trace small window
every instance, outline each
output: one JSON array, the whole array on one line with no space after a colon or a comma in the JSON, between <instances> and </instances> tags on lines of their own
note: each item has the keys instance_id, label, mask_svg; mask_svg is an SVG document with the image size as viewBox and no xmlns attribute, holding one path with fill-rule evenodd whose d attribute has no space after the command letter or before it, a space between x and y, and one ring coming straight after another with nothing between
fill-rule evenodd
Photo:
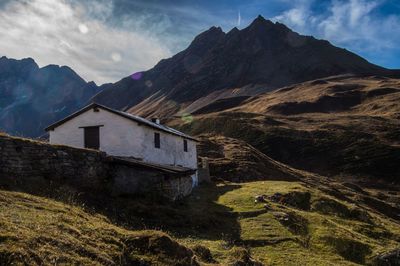
<instances>
[{"instance_id":1,"label":"small window","mask_svg":"<svg viewBox=\"0 0 400 266\"><path fill-rule=\"evenodd\" d=\"M154 142L155 148L160 148L160 133L154 133Z\"/></svg>"},{"instance_id":2,"label":"small window","mask_svg":"<svg viewBox=\"0 0 400 266\"><path fill-rule=\"evenodd\" d=\"M188 152L188 143L186 139L184 139L183 142L184 152Z\"/></svg>"}]
</instances>

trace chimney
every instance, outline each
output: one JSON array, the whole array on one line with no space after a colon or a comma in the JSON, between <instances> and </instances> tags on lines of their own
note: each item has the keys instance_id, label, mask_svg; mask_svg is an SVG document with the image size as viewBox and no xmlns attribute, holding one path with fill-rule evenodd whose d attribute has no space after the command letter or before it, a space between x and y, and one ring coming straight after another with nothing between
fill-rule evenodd
<instances>
[{"instance_id":1,"label":"chimney","mask_svg":"<svg viewBox=\"0 0 400 266\"><path fill-rule=\"evenodd\" d=\"M153 123L160 124L160 119L158 118L151 118L151 120Z\"/></svg>"}]
</instances>

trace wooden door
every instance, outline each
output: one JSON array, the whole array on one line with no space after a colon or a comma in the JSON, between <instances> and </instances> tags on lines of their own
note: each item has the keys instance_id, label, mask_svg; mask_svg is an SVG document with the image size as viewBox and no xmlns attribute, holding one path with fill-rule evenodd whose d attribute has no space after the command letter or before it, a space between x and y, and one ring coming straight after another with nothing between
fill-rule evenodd
<instances>
[{"instance_id":1,"label":"wooden door","mask_svg":"<svg viewBox=\"0 0 400 266\"><path fill-rule=\"evenodd\" d=\"M93 127L85 127L84 130L84 142L85 148L98 149L99 149L100 145L99 127L97 126Z\"/></svg>"}]
</instances>

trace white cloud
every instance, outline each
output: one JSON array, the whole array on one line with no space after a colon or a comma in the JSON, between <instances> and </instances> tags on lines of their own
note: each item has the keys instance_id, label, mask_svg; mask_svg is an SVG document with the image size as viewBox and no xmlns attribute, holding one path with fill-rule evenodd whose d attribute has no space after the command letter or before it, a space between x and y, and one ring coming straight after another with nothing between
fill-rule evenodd
<instances>
[{"instance_id":1,"label":"white cloud","mask_svg":"<svg viewBox=\"0 0 400 266\"><path fill-rule=\"evenodd\" d=\"M274 20L281 21L294 29L303 33L313 35L317 37L329 40L338 45L348 47L355 50L368 52L375 51L382 51L386 49L395 49L398 45L398 41L400 38L400 20L399 16L380 16L379 12L375 12L384 1L378 0L334 0L330 1L325 11L317 13L312 10L312 4L316 2L312 0L310 1L299 1L290 9L275 17Z\"/></svg>"},{"instance_id":2,"label":"white cloud","mask_svg":"<svg viewBox=\"0 0 400 266\"><path fill-rule=\"evenodd\" d=\"M161 59L169 56L171 52L165 44L150 32L134 27L113 28L105 23L112 10L112 2L105 3L93 1L84 5L64 0L15 0L6 5L0 12L0 54L15 58L33 57L41 67L48 64L56 64L67 65L74 69L77 73L87 80L93 80L100 84L115 81L134 72L150 68ZM132 18L127 24L136 23Z\"/></svg>"}]
</instances>

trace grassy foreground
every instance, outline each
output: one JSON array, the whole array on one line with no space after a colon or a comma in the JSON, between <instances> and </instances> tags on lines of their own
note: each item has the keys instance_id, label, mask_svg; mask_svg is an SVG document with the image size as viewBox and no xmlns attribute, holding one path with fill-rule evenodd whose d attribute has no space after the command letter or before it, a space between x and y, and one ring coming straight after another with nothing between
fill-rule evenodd
<instances>
[{"instance_id":1,"label":"grassy foreground","mask_svg":"<svg viewBox=\"0 0 400 266\"><path fill-rule=\"evenodd\" d=\"M357 200L363 195L377 196L377 192L372 190L349 189L341 191L342 199L332 196L330 191L301 182L269 181L259 181L238 184L232 183L205 185L198 188L189 198L177 203L158 203L137 199L127 199L123 200L126 207L119 210L126 218L126 227L135 228L135 232L114 225L106 218L97 214L88 213L79 208L54 201L21 193L0 191L0 260L3 264L52 265L68 264L91 265L194 265L268 265L348 265L373 264L376 256L400 247L400 227L398 221L389 218L378 210ZM176 241L163 232L144 230L146 228L159 228L171 235ZM282 197L277 200L270 197L276 193L281 193ZM262 200L255 202L255 195L263 195Z\"/></svg>"},{"instance_id":2,"label":"grassy foreground","mask_svg":"<svg viewBox=\"0 0 400 266\"><path fill-rule=\"evenodd\" d=\"M79 208L43 198L21 193L0 191L0 265L191 265L193 254L191 250L179 244L164 233L156 231L129 231L113 225L103 216L88 213Z\"/></svg>"}]
</instances>

